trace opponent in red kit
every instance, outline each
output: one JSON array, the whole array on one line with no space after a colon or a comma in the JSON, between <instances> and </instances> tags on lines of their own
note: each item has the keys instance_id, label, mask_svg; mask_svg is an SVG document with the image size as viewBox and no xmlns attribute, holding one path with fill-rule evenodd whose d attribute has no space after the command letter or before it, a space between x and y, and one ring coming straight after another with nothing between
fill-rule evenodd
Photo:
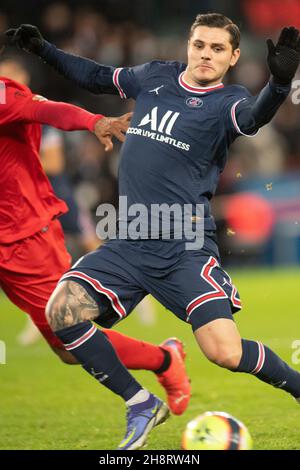
<instances>
[{"instance_id":1,"label":"opponent in red kit","mask_svg":"<svg viewBox=\"0 0 300 470\"><path fill-rule=\"evenodd\" d=\"M0 286L12 302L29 315L56 354L67 364L77 364L73 355L65 350L57 337L52 333L45 316L45 308L48 300L62 274L70 268L71 260L64 243L64 236L58 217L68 210L66 204L56 197L41 165L39 154L42 123L67 131L76 130L88 130L95 133L107 150L111 150L113 136L123 141L129 124L130 114L116 118L107 118L101 115L96 115L69 104L51 101L32 93L28 87L9 78L0 75L0 275ZM103 330L114 347L120 359L127 368L152 370L157 374L157 378L168 394L168 403L174 414L184 413L190 397L190 386L183 361L185 356L181 342L173 338L166 340L159 346L137 340L111 330Z\"/></svg>"}]
</instances>

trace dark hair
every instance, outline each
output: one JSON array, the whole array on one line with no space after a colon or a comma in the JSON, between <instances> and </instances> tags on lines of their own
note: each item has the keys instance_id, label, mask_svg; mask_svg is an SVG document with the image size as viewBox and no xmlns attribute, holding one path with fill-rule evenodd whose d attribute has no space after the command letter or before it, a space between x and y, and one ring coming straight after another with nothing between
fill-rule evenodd
<instances>
[{"instance_id":1,"label":"dark hair","mask_svg":"<svg viewBox=\"0 0 300 470\"><path fill-rule=\"evenodd\" d=\"M196 17L194 22L191 27L190 32L190 37L192 36L195 30L199 26L205 26L209 27L222 28L228 31L230 35L230 41L232 46L234 50L238 48L240 43L240 32L239 27L235 24L227 17L222 14L216 13L208 13L204 14L198 14Z\"/></svg>"}]
</instances>

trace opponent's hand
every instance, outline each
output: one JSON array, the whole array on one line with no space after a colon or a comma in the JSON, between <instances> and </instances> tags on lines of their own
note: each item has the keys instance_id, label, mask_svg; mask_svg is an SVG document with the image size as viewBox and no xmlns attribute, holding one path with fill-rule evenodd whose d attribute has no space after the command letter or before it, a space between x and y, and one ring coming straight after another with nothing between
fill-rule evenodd
<instances>
[{"instance_id":1,"label":"opponent's hand","mask_svg":"<svg viewBox=\"0 0 300 470\"><path fill-rule=\"evenodd\" d=\"M5 32L6 37L9 39L10 43L28 52L33 52L31 53L39 54L44 44L44 40L40 32L37 27L32 25L27 24L23 24L18 28L14 28L10 29Z\"/></svg>"},{"instance_id":2,"label":"opponent's hand","mask_svg":"<svg viewBox=\"0 0 300 470\"><path fill-rule=\"evenodd\" d=\"M98 120L96 123L94 131L95 134L99 140L104 146L107 152L113 150L113 145L112 138L115 137L120 141L123 142L125 141L125 134L130 124L133 113L131 112L116 118L114 117L104 117Z\"/></svg>"},{"instance_id":3,"label":"opponent's hand","mask_svg":"<svg viewBox=\"0 0 300 470\"><path fill-rule=\"evenodd\" d=\"M293 27L284 27L282 30L276 47L271 39L267 39L268 53L267 61L270 70L274 78L275 82L284 85L289 84L293 78L299 65L300 57L300 42L299 31Z\"/></svg>"}]
</instances>

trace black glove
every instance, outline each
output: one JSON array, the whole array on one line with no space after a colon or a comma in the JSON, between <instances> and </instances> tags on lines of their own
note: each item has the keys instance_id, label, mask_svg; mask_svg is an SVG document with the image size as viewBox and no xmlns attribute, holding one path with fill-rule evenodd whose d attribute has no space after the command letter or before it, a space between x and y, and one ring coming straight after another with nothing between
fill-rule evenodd
<instances>
[{"instance_id":1,"label":"black glove","mask_svg":"<svg viewBox=\"0 0 300 470\"><path fill-rule=\"evenodd\" d=\"M284 27L281 33L276 47L271 39L267 39L268 53L267 62L271 72L274 77L274 81L279 84L286 85L292 81L298 67L300 59L300 42L299 31L293 27Z\"/></svg>"},{"instance_id":2,"label":"black glove","mask_svg":"<svg viewBox=\"0 0 300 470\"><path fill-rule=\"evenodd\" d=\"M10 29L5 32L6 37L8 38L11 44L15 45L24 50L28 52L33 52L31 53L39 54L44 44L44 40L42 36L37 27L27 24L22 24L19 28L15 29Z\"/></svg>"}]
</instances>

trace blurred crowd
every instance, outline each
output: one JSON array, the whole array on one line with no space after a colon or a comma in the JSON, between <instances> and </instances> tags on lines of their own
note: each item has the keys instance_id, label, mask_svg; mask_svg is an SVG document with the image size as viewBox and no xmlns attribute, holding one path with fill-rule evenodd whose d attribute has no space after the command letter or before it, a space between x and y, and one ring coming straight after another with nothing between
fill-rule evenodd
<instances>
[{"instance_id":1,"label":"blurred crowd","mask_svg":"<svg viewBox=\"0 0 300 470\"><path fill-rule=\"evenodd\" d=\"M0 32L23 23L32 23L37 25L46 39L65 51L84 56L101 63L119 66L140 64L153 59L186 61L186 41L189 28L197 13L211 11L223 12L241 27L242 39L241 47L242 53L238 66L228 73L227 83L237 83L245 86L255 95L268 81L269 74L266 62L266 37L276 39L282 26L291 24L300 27L300 0L248 0L232 1L218 0L186 1L172 0L112 0L55 2L43 0L29 0L22 6L16 0L0 1ZM214 212L220 226L222 251L229 259L238 247L238 259L243 258L243 252L253 253L261 261L260 255L274 257L266 252L265 243L276 233L276 225L282 220L288 220L297 227L296 234L300 241L300 202L300 176L300 104L293 103L291 94L270 125L260 131L255 139L243 137L237 139L231 150L228 165L222 177L214 206ZM117 175L119 148L117 143L112 154L106 154L93 136L87 133L62 133L45 129L44 150L59 147L64 163L57 169L50 168L49 175L63 172L74 192L75 198L80 207L81 227L84 233L90 234L92 222L96 222L95 215L97 206L106 201L117 205ZM119 115L133 108L133 101L124 102L115 96L96 96L79 88L57 74L35 57L22 54L31 76L30 85L33 90L51 99L67 101L84 107L90 111L110 115ZM238 225L231 216L232 195L249 193L257 195L255 199L244 201L246 214L252 206L259 216L255 219L246 216ZM262 229L262 219L267 221ZM264 201L265 211L261 208Z\"/></svg>"}]
</instances>

